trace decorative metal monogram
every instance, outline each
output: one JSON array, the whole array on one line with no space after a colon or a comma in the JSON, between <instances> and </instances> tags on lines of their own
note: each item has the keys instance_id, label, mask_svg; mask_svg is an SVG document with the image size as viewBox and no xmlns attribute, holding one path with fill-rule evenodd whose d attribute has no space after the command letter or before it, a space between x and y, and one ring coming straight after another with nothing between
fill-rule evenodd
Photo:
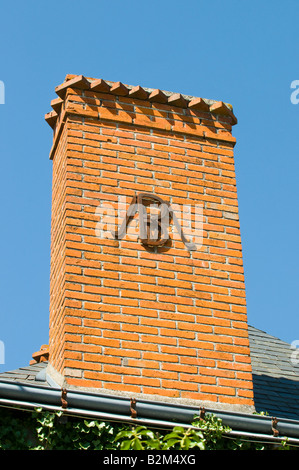
<instances>
[{"instance_id":1,"label":"decorative metal monogram","mask_svg":"<svg viewBox=\"0 0 299 470\"><path fill-rule=\"evenodd\" d=\"M165 245L169 239L169 233L168 231L171 220L173 222L183 242L189 251L196 250L196 245L188 240L184 234L181 226L176 216L169 203L158 196L150 193L140 193L133 196L125 217L119 229L115 233L115 239L122 239L126 233L128 225L138 211L139 217L139 238L142 244L151 247L157 247Z\"/></svg>"}]
</instances>

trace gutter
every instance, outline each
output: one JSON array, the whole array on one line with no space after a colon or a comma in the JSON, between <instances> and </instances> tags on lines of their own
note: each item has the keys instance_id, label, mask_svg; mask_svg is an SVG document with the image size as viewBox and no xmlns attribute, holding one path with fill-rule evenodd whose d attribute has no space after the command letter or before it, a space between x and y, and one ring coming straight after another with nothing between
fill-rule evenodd
<instances>
[{"instance_id":1,"label":"gutter","mask_svg":"<svg viewBox=\"0 0 299 470\"><path fill-rule=\"evenodd\" d=\"M132 406L131 398L89 393L71 390L62 390L58 387L52 388L44 386L27 385L9 381L0 381L0 406L14 408L32 409L40 407L45 410L52 411L63 411L64 414L113 421L139 424L161 428L171 428L175 426L190 427L195 415L199 415L200 411L199 407L152 401L140 399ZM288 443L299 445L299 421L279 418L276 428L278 432L277 436L273 436L272 418L268 416L241 413L209 409L205 409L206 413L212 414L221 419L223 424L230 427L232 431L226 436L263 440L270 442L278 443L284 438L288 437Z\"/></svg>"}]
</instances>

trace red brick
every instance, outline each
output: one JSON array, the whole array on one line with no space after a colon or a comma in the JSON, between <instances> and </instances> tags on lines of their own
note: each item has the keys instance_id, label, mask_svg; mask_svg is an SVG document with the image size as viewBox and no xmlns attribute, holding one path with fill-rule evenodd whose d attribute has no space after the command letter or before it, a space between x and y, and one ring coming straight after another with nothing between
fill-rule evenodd
<instances>
[{"instance_id":1,"label":"red brick","mask_svg":"<svg viewBox=\"0 0 299 470\"><path fill-rule=\"evenodd\" d=\"M244 275L233 147L235 143L229 115L218 118L207 110L185 107L184 100L177 106L153 101L109 93L109 87L103 92L62 87L60 93L67 111L64 122L59 115L54 135L51 156L53 163L50 304L50 363L61 375L67 366L66 383L80 387L96 387L112 392L139 393L144 395L197 400L239 405L252 405L252 389ZM105 201L116 207L119 196L127 196L128 202L135 192L155 193L172 204L191 205L201 204L203 208L202 247L190 253L174 230L166 246L155 249L144 247L137 239L131 240L127 234L121 241L100 237L96 230L101 217L96 208ZM84 86L85 80L70 76L78 86ZM71 376L70 367L76 371L76 376Z\"/></svg>"}]
</instances>

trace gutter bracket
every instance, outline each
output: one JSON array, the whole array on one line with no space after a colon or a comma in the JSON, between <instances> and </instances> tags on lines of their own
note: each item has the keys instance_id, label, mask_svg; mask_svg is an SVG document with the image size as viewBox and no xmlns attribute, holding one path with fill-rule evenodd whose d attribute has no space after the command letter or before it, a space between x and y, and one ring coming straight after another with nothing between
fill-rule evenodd
<instances>
[{"instance_id":1,"label":"gutter bracket","mask_svg":"<svg viewBox=\"0 0 299 470\"><path fill-rule=\"evenodd\" d=\"M61 405L63 409L66 409L68 407L68 403L66 397L67 399L67 392L66 388L62 388L61 393Z\"/></svg>"},{"instance_id":2,"label":"gutter bracket","mask_svg":"<svg viewBox=\"0 0 299 470\"><path fill-rule=\"evenodd\" d=\"M205 420L205 417L206 411L204 407L200 407L200 412L199 416L200 420Z\"/></svg>"},{"instance_id":3,"label":"gutter bracket","mask_svg":"<svg viewBox=\"0 0 299 470\"><path fill-rule=\"evenodd\" d=\"M276 437L279 435L279 432L277 428L278 419L273 417L272 418L272 426L273 436Z\"/></svg>"},{"instance_id":4,"label":"gutter bracket","mask_svg":"<svg viewBox=\"0 0 299 470\"><path fill-rule=\"evenodd\" d=\"M135 398L131 398L130 403L131 418L135 419L136 417L137 419L137 415L136 406L137 402Z\"/></svg>"}]
</instances>

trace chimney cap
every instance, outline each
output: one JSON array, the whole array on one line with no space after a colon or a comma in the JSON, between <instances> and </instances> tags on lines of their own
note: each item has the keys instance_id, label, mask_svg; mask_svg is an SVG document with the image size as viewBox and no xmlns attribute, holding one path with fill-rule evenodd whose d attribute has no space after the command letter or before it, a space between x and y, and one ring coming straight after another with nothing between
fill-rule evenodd
<instances>
[{"instance_id":1,"label":"chimney cap","mask_svg":"<svg viewBox=\"0 0 299 470\"><path fill-rule=\"evenodd\" d=\"M49 346L45 344L41 346L39 351L33 353L32 355L32 359L29 364L33 364L48 361L49 355Z\"/></svg>"},{"instance_id":2,"label":"chimney cap","mask_svg":"<svg viewBox=\"0 0 299 470\"><path fill-rule=\"evenodd\" d=\"M82 76L84 75L74 75L68 74L63 83L54 89L59 98L51 102L52 107L58 114L61 112L62 102L65 98L66 91L68 87L105 93L110 93L120 97L126 96L142 100L148 100L153 103L159 103L167 105L190 109L213 114L219 116L225 116L231 118L231 124L235 125L237 121L231 105L222 101L206 99L189 95L150 88L125 84L121 81L115 82L102 79L98 79ZM55 124L55 115L46 114L46 120L52 128Z\"/></svg>"},{"instance_id":3,"label":"chimney cap","mask_svg":"<svg viewBox=\"0 0 299 470\"><path fill-rule=\"evenodd\" d=\"M90 87L90 83L83 75L79 75L69 80L67 80L63 83L55 88L56 93L60 98L64 99L67 87L72 87L82 89L87 89Z\"/></svg>"}]
</instances>

